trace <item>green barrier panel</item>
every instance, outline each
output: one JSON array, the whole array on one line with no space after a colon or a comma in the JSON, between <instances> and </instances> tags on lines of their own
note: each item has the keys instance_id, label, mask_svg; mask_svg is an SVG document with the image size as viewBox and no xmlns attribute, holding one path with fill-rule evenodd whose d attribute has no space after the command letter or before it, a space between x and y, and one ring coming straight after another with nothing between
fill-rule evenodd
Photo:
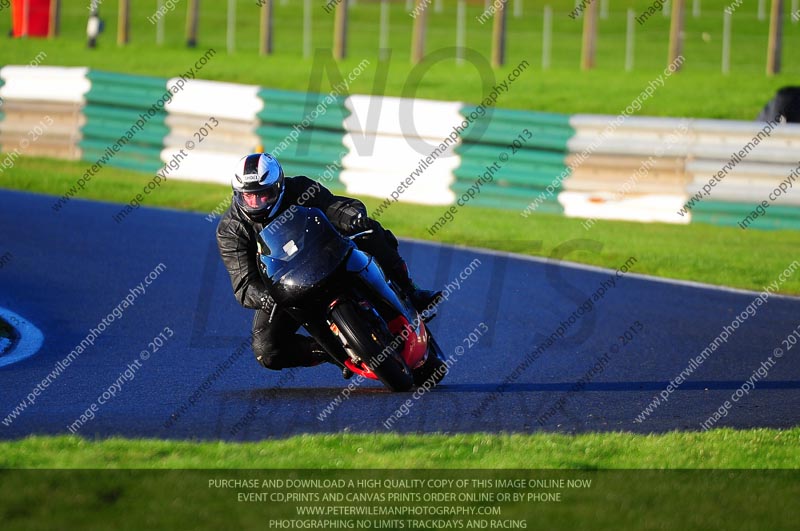
<instances>
[{"instance_id":1,"label":"green barrier panel","mask_svg":"<svg viewBox=\"0 0 800 531\"><path fill-rule=\"evenodd\" d=\"M266 152L276 152L276 148L282 145L286 145L285 149L278 151L277 155L283 166L292 166L301 165L323 168L336 162L341 162L339 158L341 153L348 152L342 143L342 134L322 130L316 131L309 137L306 133L299 135L297 141L286 140L289 129L272 126L260 126L256 131Z\"/></svg>"},{"instance_id":2,"label":"green barrier panel","mask_svg":"<svg viewBox=\"0 0 800 531\"><path fill-rule=\"evenodd\" d=\"M549 125L562 128L571 128L570 123L570 115L555 113L516 110L512 109L494 108L491 113L491 121L514 122L522 126L533 124ZM477 110L477 106L471 106L467 105L461 108L460 114L466 116ZM485 119L490 113L487 112L483 117L479 117L478 120Z\"/></svg>"},{"instance_id":3,"label":"green barrier panel","mask_svg":"<svg viewBox=\"0 0 800 531\"><path fill-rule=\"evenodd\" d=\"M166 79L157 77L146 76L96 70L89 70L86 77L91 81L93 86L97 83L101 84L104 83L129 87L155 88L166 89Z\"/></svg>"},{"instance_id":4,"label":"green barrier panel","mask_svg":"<svg viewBox=\"0 0 800 531\"><path fill-rule=\"evenodd\" d=\"M114 155L114 160L120 160L124 159L133 160L140 160L144 162L161 152L158 148L142 146L128 145L125 150L121 150ZM99 156L102 158L108 155L107 149L109 144L105 141L88 139L83 142L81 146L88 155L90 153L95 155L94 160ZM159 168L163 166L159 160L156 166Z\"/></svg>"},{"instance_id":5,"label":"green barrier panel","mask_svg":"<svg viewBox=\"0 0 800 531\"><path fill-rule=\"evenodd\" d=\"M281 91L272 89L263 89L258 93L264 104L264 108L257 116L264 124L282 124L292 126L302 126L304 119L308 128L319 129L321 128L344 132L343 121L350 114L344 104L346 98L296 92Z\"/></svg>"},{"instance_id":6,"label":"green barrier panel","mask_svg":"<svg viewBox=\"0 0 800 531\"><path fill-rule=\"evenodd\" d=\"M85 97L87 103L83 110L87 120L81 130L82 140L78 143L82 151L82 160L93 163L107 159L106 165L149 172L158 171L163 165L160 155L164 147L164 139L170 132L165 123L167 113L157 104L167 94L166 79L151 77L90 70L87 76L92 84ZM107 149L122 137L128 139L118 152L109 157ZM126 138L129 130L133 138ZM141 129L133 128L138 123Z\"/></svg>"},{"instance_id":7,"label":"green barrier panel","mask_svg":"<svg viewBox=\"0 0 800 531\"><path fill-rule=\"evenodd\" d=\"M85 97L88 104L103 104L121 107L128 107L146 110L152 107L157 111L163 111L163 106L159 107L157 103L165 97L169 92L166 87L166 79L153 78L104 72L90 71L87 76L91 83L91 87Z\"/></svg>"},{"instance_id":8,"label":"green barrier panel","mask_svg":"<svg viewBox=\"0 0 800 531\"><path fill-rule=\"evenodd\" d=\"M105 165L147 172L154 172L163 167L160 157L162 147L140 147L130 144L126 145L112 157L108 157L107 149L113 142L83 138L79 145L82 151L81 160L92 164L99 162Z\"/></svg>"},{"instance_id":9,"label":"green barrier panel","mask_svg":"<svg viewBox=\"0 0 800 531\"><path fill-rule=\"evenodd\" d=\"M333 193L339 195L345 192L345 187L340 181L338 177L341 170L331 167L331 169L326 175L326 168L322 166L303 165L302 163L293 163L288 165L284 166L287 176L306 176L320 183Z\"/></svg>"},{"instance_id":10,"label":"green barrier panel","mask_svg":"<svg viewBox=\"0 0 800 531\"><path fill-rule=\"evenodd\" d=\"M461 134L465 149L471 144L496 144L504 146L510 145L519 135L523 135L522 141L524 150L533 147L559 151L567 151L567 141L574 135L574 131L569 124L569 115L564 115L497 109L491 115L487 114L479 118ZM464 116L469 115L475 107L465 107L459 112ZM526 139L523 129L529 129L532 138Z\"/></svg>"},{"instance_id":11,"label":"green barrier panel","mask_svg":"<svg viewBox=\"0 0 800 531\"><path fill-rule=\"evenodd\" d=\"M91 89L91 94L87 93L87 105L105 105L111 107L119 107L136 109L144 113L151 109L158 113L164 111L155 104L163 97L164 92L157 93L149 91L132 91L125 93L115 90L107 90L105 87Z\"/></svg>"},{"instance_id":12,"label":"green barrier panel","mask_svg":"<svg viewBox=\"0 0 800 531\"><path fill-rule=\"evenodd\" d=\"M286 125L290 128L296 125L301 128L304 121L308 126L317 129L343 130L343 125L344 117L340 111L334 111L329 108L324 114L319 114L316 118L312 119L310 114L302 107L276 107L272 106L260 112L258 116L264 123L281 124Z\"/></svg>"},{"instance_id":13,"label":"green barrier panel","mask_svg":"<svg viewBox=\"0 0 800 531\"><path fill-rule=\"evenodd\" d=\"M146 124L158 124L166 127L166 112L158 112L151 116L147 113L146 109L122 108L89 103L84 109L83 112L87 119L100 121L105 120L121 122L126 122L130 128L138 119L146 120Z\"/></svg>"},{"instance_id":14,"label":"green barrier panel","mask_svg":"<svg viewBox=\"0 0 800 531\"><path fill-rule=\"evenodd\" d=\"M558 128L542 127L533 125L526 127L522 127L506 123L493 123L482 128L474 125L462 133L462 141L466 143L461 150L467 152L472 145L484 145L491 144L506 147L510 152L512 142L516 139L523 144L522 150L539 149L565 152L567 148L567 143L574 133ZM531 138L525 138L529 135L524 133L524 129L529 130Z\"/></svg>"},{"instance_id":15,"label":"green barrier panel","mask_svg":"<svg viewBox=\"0 0 800 531\"><path fill-rule=\"evenodd\" d=\"M469 202L474 205L508 209L524 209L561 176L567 174L566 157L568 153L567 143L574 134L574 129L570 126L568 115L498 109L479 118L462 135L462 144L455 150L461 157L461 163L454 173L456 179L451 188L458 197L468 189L497 162L500 167L494 171L492 182L481 186L481 193ZM537 212L562 213L564 208L556 201L562 186L558 184L550 197L537 208ZM477 109L473 106L464 106L459 113L465 117ZM518 147L511 144L518 139ZM529 135L524 133L525 128L529 130Z\"/></svg>"},{"instance_id":16,"label":"green barrier panel","mask_svg":"<svg viewBox=\"0 0 800 531\"><path fill-rule=\"evenodd\" d=\"M489 164L498 159L501 153L505 153L509 156L508 161L503 163L504 167L509 164L521 163L528 164L542 164L563 167L565 164L565 158L567 154L565 151L555 151L527 149L518 149L514 154L504 146L477 144L462 144L456 147L456 153L464 157L481 161L484 165Z\"/></svg>"},{"instance_id":17,"label":"green barrier panel","mask_svg":"<svg viewBox=\"0 0 800 531\"><path fill-rule=\"evenodd\" d=\"M740 227L738 223L743 222L748 229L752 228L769 230L788 229L796 230L800 229L800 207L780 205L772 205L766 209L766 214L759 217L749 223L743 220L754 210L753 204L713 201L704 201L692 209L691 222Z\"/></svg>"},{"instance_id":18,"label":"green barrier panel","mask_svg":"<svg viewBox=\"0 0 800 531\"><path fill-rule=\"evenodd\" d=\"M282 153L279 159L281 163L287 170L292 167L302 166L319 168L323 169L327 166L334 167L338 167L335 159L331 157L319 157L303 156L299 157L285 156Z\"/></svg>"},{"instance_id":19,"label":"green barrier panel","mask_svg":"<svg viewBox=\"0 0 800 531\"><path fill-rule=\"evenodd\" d=\"M335 157L338 154L334 153L329 155L325 154L311 154L304 156L295 156L282 154L279 158L282 165L286 165L290 163L296 163L314 166L324 167L328 165L332 165L337 162Z\"/></svg>"},{"instance_id":20,"label":"green barrier panel","mask_svg":"<svg viewBox=\"0 0 800 531\"><path fill-rule=\"evenodd\" d=\"M468 205L492 208L523 210L535 199L542 190L536 190L498 187L494 188L489 188L481 187L481 193L470 200ZM556 194L544 201L537 207L536 212L555 214L563 214L563 208L557 200ZM452 187L457 199L469 189L472 184L456 182Z\"/></svg>"},{"instance_id":21,"label":"green barrier panel","mask_svg":"<svg viewBox=\"0 0 800 531\"><path fill-rule=\"evenodd\" d=\"M264 125L256 128L256 133L261 139L266 150L270 146L277 147L284 143L286 147L281 150L281 154L303 152L313 152L319 149L332 151L338 153L346 149L343 144L343 136L341 132L335 132L324 130L303 131L296 135L290 135L294 131L290 128L285 126Z\"/></svg>"},{"instance_id":22,"label":"green barrier panel","mask_svg":"<svg viewBox=\"0 0 800 531\"><path fill-rule=\"evenodd\" d=\"M553 183L560 174L560 172L549 171L537 169L516 173L508 172L503 168L492 176L493 178L492 182L482 184L482 187L492 188L499 187L501 188L506 187L517 189L521 192L533 193L542 190ZM475 183L478 179L478 172L469 171L462 166L455 172L456 182L468 185Z\"/></svg>"},{"instance_id":23,"label":"green barrier panel","mask_svg":"<svg viewBox=\"0 0 800 531\"><path fill-rule=\"evenodd\" d=\"M508 154L507 149L494 146L474 145L474 149L467 155L462 157L462 164L454 171L457 181L473 182L488 171L496 161L501 169L494 169L494 185L505 186L513 185L525 188L539 189L549 185L565 171L565 154L555 152L531 150L519 150L504 162L499 158L502 153ZM457 152L461 149L460 145Z\"/></svg>"},{"instance_id":24,"label":"green barrier panel","mask_svg":"<svg viewBox=\"0 0 800 531\"><path fill-rule=\"evenodd\" d=\"M323 162L315 162L303 157L295 158L280 156L281 164L288 176L304 175L321 182L329 189L333 191L343 191L345 187L339 178L341 173L341 163L332 162L330 158Z\"/></svg>"},{"instance_id":25,"label":"green barrier panel","mask_svg":"<svg viewBox=\"0 0 800 531\"><path fill-rule=\"evenodd\" d=\"M270 89L261 89L258 94L264 103L263 110L257 115L262 124L255 130L266 152L279 150L278 157L288 174L293 175L303 174L321 181L331 190L338 192L345 188L340 179L342 156L348 151L343 142L345 134L343 123L349 112L345 106L345 98L316 94Z\"/></svg>"}]
</instances>

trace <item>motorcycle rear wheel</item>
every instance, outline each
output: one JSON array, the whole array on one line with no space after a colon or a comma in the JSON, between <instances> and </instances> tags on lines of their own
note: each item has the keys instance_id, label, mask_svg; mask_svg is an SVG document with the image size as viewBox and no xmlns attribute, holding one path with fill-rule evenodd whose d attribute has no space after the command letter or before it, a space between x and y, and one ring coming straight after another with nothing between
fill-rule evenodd
<instances>
[{"instance_id":1,"label":"motorcycle rear wheel","mask_svg":"<svg viewBox=\"0 0 800 531\"><path fill-rule=\"evenodd\" d=\"M339 304L333 309L331 315L348 345L356 352L385 386L395 392L404 392L410 390L414 385L414 378L409 368L396 350L386 355L384 359L380 359L382 351L392 342L393 337L384 321L377 317L373 312L360 309L348 301Z\"/></svg>"}]
</instances>

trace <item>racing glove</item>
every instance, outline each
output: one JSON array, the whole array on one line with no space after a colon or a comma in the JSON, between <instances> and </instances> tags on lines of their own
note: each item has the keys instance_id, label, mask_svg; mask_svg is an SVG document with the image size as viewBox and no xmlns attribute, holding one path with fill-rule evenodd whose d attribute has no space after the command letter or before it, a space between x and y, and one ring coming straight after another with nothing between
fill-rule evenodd
<instances>
[{"instance_id":1,"label":"racing glove","mask_svg":"<svg viewBox=\"0 0 800 531\"><path fill-rule=\"evenodd\" d=\"M271 296L266 292L261 295L260 300L261 310L268 314L269 316L268 322L272 322L275 311L277 307L277 304Z\"/></svg>"},{"instance_id":2,"label":"racing glove","mask_svg":"<svg viewBox=\"0 0 800 531\"><path fill-rule=\"evenodd\" d=\"M335 202L328 211L328 216L335 226L341 231L348 233L362 232L371 228L371 221L367 215L366 208L360 201L353 199L347 199Z\"/></svg>"},{"instance_id":3,"label":"racing glove","mask_svg":"<svg viewBox=\"0 0 800 531\"><path fill-rule=\"evenodd\" d=\"M372 228L371 225L370 220L366 214L359 211L355 216L351 217L350 222L350 232L353 233L363 232Z\"/></svg>"}]
</instances>

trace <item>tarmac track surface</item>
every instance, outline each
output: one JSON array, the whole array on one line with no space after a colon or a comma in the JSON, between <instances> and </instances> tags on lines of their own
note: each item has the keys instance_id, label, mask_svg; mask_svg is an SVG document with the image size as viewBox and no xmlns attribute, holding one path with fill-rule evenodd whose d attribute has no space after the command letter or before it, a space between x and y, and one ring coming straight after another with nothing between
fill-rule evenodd
<instances>
[{"instance_id":1,"label":"tarmac track surface","mask_svg":"<svg viewBox=\"0 0 800 531\"><path fill-rule=\"evenodd\" d=\"M202 215L142 207L117 225L112 219L121 205L74 200L58 213L52 212L53 197L0 190L0 253L12 253L0 272L0 306L31 323L43 336L41 349L0 369L0 438L63 433L95 403L94 419L84 418L77 432L85 436L110 436L247 440L320 432L531 432L542 430L573 432L620 430L639 432L696 430L760 368L768 374L734 402L716 427L795 427L800 417L800 346L777 358L774 351L800 322L800 298L773 296L748 317L642 423L633 420L754 300L755 293L667 281L557 261L411 241L401 241L401 250L421 286L452 287L431 329L453 364L443 384L432 392L392 394L370 380L355 386L345 401L341 393L347 384L333 365L277 372L260 368L247 344L252 312L238 307L214 244L214 223ZM13 418L7 417L57 366L159 263L167 267L101 335ZM562 254L596 250L596 243L584 240L565 243ZM168 327L173 333L157 351L153 340ZM562 334L549 347L537 350L563 323ZM643 264L631 263L633 273Z\"/></svg>"}]
</instances>

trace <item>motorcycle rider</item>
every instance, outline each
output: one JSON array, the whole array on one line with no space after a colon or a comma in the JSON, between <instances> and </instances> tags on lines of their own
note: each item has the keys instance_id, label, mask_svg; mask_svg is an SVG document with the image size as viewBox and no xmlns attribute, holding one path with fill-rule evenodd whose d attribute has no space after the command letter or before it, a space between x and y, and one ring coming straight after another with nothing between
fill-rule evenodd
<instances>
[{"instance_id":1,"label":"motorcycle rider","mask_svg":"<svg viewBox=\"0 0 800 531\"><path fill-rule=\"evenodd\" d=\"M231 279L235 298L243 307L256 310L252 327L252 348L257 359L263 367L274 370L300 366L314 366L331 359L313 338L296 333L301 326L288 313L281 311L269 294L257 267L257 237L266 225L294 205L319 208L337 229L346 236L369 230L374 232L358 238L357 247L375 258L389 279L409 294L413 306L420 312L429 311L441 300L442 292L419 289L411 279L405 262L398 253L398 242L394 235L368 216L365 205L356 199L333 195L327 188L305 176L286 177L278 160L266 153L256 153L245 156L236 164L231 181L233 193L232 204L221 218L216 231L219 252ZM353 376L348 369L343 369L343 377Z\"/></svg>"}]
</instances>

